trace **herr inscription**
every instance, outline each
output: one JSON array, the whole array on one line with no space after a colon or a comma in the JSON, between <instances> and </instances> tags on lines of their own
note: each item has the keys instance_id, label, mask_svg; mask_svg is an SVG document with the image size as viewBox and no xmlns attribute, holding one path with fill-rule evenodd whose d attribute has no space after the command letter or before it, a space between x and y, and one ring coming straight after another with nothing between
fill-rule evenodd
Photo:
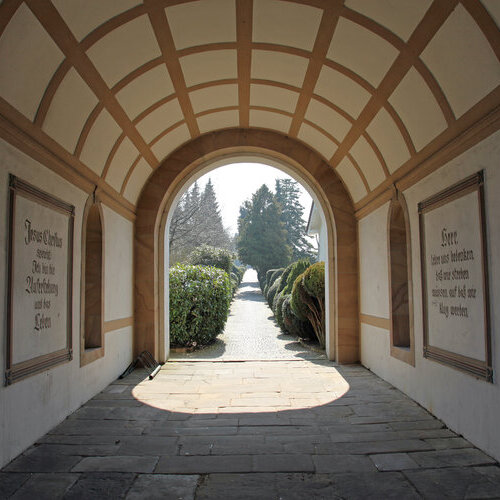
<instances>
[{"instance_id":1,"label":"herr inscription","mask_svg":"<svg viewBox=\"0 0 500 500\"><path fill-rule=\"evenodd\" d=\"M482 185L482 175L478 174L419 204L422 259L424 322L424 355L489 378L490 352L488 318L488 304L485 241L485 230L483 216Z\"/></svg>"}]
</instances>

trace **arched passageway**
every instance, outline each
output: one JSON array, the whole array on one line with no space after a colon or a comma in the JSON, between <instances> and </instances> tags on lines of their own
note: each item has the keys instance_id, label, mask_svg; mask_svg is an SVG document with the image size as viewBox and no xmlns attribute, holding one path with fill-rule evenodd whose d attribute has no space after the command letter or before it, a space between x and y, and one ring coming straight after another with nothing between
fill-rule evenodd
<instances>
[{"instance_id":1,"label":"arched passageway","mask_svg":"<svg viewBox=\"0 0 500 500\"><path fill-rule=\"evenodd\" d=\"M146 348L161 355L161 220L178 186L200 166L228 154L261 155L297 167L317 193L331 222L331 281L336 319L333 336L336 360L343 362L358 360L499 460L500 368L500 312L498 305L500 230L497 219L500 211L500 2L496 0L124 0L116 1L2 0L0 6L0 204L6 212L0 219L0 281L12 283L0 290L0 317L4 319L0 358L6 380L11 380L11 363L17 364L23 377L0 390L0 464L6 464L109 383L127 366L136 351ZM15 325L35 317L40 301L23 294L23 285L33 260L11 245L13 228L20 227L9 179L12 175L43 193L42 197L74 206L73 247L59 262L69 261L69 292L54 314L71 310L69 326L46 331L37 349L38 333ZM440 231L421 232L419 218L430 220L439 212L418 213L423 203L465 184L475 178L476 204L462 218L458 203L446 195L446 228L457 225L455 244L481 258L456 267L468 302L451 300L429 319L429 289L454 290L454 285L427 287L424 282L425 252L421 242L438 245ZM91 195L102 207L102 356L89 356L89 363L81 363L81 351L98 352L100 347L85 349L84 306L86 205ZM397 290L408 283L408 309L404 292L404 325L409 324L411 336L390 333L399 316ZM406 200L404 232L400 216L389 217L395 192ZM45 229L53 220L36 205L29 212ZM450 309L474 311L474 317L445 317ZM457 329L465 325L466 343L457 342ZM430 319L437 320L435 333L425 331ZM10 296L18 302L18 313L11 306Z\"/></svg>"},{"instance_id":2,"label":"arched passageway","mask_svg":"<svg viewBox=\"0 0 500 500\"><path fill-rule=\"evenodd\" d=\"M154 173L142 191L138 204L135 239L135 348L137 352L148 350L161 359L166 358L165 333L165 299L163 278L165 266L164 235L169 210L184 186L196 174L224 158L230 161L240 155L269 157L279 164L285 165L308 184L321 206L327 222L329 264L327 278L330 317L327 351L332 358L342 363L354 362L358 360L359 333L357 327L357 271L356 224L352 202L341 182L319 155L298 142L269 131L243 131L235 129L208 134L189 143L172 154Z\"/></svg>"}]
</instances>

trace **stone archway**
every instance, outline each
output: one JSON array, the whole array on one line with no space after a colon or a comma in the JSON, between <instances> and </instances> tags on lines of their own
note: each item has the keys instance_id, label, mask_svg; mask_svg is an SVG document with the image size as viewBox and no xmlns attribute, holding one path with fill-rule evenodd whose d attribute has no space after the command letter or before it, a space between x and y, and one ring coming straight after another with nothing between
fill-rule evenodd
<instances>
[{"instance_id":1,"label":"stone archway","mask_svg":"<svg viewBox=\"0 0 500 500\"><path fill-rule=\"evenodd\" d=\"M135 328L134 345L135 351L149 350L159 359L164 358L164 348L161 344L160 331L163 331L163 235L166 222L166 215L177 194L187 180L208 163L224 157L242 154L261 155L285 163L302 175L318 197L326 217L329 234L329 245L328 258L331 264L327 284L330 291L330 301L335 314L330 341L334 343L335 360L341 363L358 362L359 354L358 286L357 228L352 201L337 175L319 155L299 142L274 132L259 130L230 129L204 135L191 141L175 151L153 173L146 184L138 201L135 231Z\"/></svg>"}]
</instances>

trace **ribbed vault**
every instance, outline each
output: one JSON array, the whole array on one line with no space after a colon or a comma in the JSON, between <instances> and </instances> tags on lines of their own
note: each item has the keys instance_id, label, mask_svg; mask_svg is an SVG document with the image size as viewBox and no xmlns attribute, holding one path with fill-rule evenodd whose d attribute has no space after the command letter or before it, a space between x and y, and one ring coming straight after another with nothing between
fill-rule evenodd
<instances>
[{"instance_id":1,"label":"ribbed vault","mask_svg":"<svg viewBox=\"0 0 500 500\"><path fill-rule=\"evenodd\" d=\"M149 177L174 150L206 133L228 128L267 129L300 141L317 152L340 177L358 211L468 131L473 126L489 120L489 133L498 127L498 107L500 100L500 2L494 0L146 0L4 0L0 6L0 135L91 191L97 185L106 201L134 217L139 194Z\"/></svg>"}]
</instances>

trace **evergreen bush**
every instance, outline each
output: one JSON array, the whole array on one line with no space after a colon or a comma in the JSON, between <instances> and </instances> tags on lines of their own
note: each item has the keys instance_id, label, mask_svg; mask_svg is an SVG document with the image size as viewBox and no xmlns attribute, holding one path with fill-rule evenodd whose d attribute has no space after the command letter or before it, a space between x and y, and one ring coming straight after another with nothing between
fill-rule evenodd
<instances>
[{"instance_id":1,"label":"evergreen bush","mask_svg":"<svg viewBox=\"0 0 500 500\"><path fill-rule=\"evenodd\" d=\"M284 293L288 295L292 293L293 286L295 281L297 277L305 271L311 264L308 259L304 259L295 262L290 265L290 271L287 277L287 281L285 286L283 289Z\"/></svg>"},{"instance_id":2,"label":"evergreen bush","mask_svg":"<svg viewBox=\"0 0 500 500\"><path fill-rule=\"evenodd\" d=\"M267 300L270 308L272 309L273 303L274 298L277 293L281 283L281 278L278 278L269 289L267 295Z\"/></svg>"},{"instance_id":3,"label":"evergreen bush","mask_svg":"<svg viewBox=\"0 0 500 500\"><path fill-rule=\"evenodd\" d=\"M302 274L297 277L293 285L291 303L291 309L300 320L304 321L307 319L311 324L321 347L325 347L325 313L324 270L324 263L320 262L312 265Z\"/></svg>"},{"instance_id":4,"label":"evergreen bush","mask_svg":"<svg viewBox=\"0 0 500 500\"><path fill-rule=\"evenodd\" d=\"M285 331L300 338L308 340L316 338L316 336L311 324L308 320L302 321L293 313L291 306L291 295L287 295L282 305L282 320Z\"/></svg>"},{"instance_id":5,"label":"evergreen bush","mask_svg":"<svg viewBox=\"0 0 500 500\"><path fill-rule=\"evenodd\" d=\"M192 265L212 266L223 270L229 274L232 270L234 255L229 250L206 245L202 245L191 252L187 261Z\"/></svg>"},{"instance_id":6,"label":"evergreen bush","mask_svg":"<svg viewBox=\"0 0 500 500\"><path fill-rule=\"evenodd\" d=\"M274 273L272 274L270 279L269 282L269 286L272 286L277 279L283 274L284 268L278 268L280 269L276 269Z\"/></svg>"},{"instance_id":7,"label":"evergreen bush","mask_svg":"<svg viewBox=\"0 0 500 500\"><path fill-rule=\"evenodd\" d=\"M192 345L195 341L198 345L208 344L213 341L217 335L221 333L227 320L232 293L230 277L226 272L216 267L185 265L180 265L170 268L170 336L172 344L182 346Z\"/></svg>"},{"instance_id":8,"label":"evergreen bush","mask_svg":"<svg viewBox=\"0 0 500 500\"><path fill-rule=\"evenodd\" d=\"M283 290L277 297L275 309L274 313L276 321L282 330L285 331L284 325L283 322L282 307L285 300L289 295L285 294Z\"/></svg>"}]
</instances>

